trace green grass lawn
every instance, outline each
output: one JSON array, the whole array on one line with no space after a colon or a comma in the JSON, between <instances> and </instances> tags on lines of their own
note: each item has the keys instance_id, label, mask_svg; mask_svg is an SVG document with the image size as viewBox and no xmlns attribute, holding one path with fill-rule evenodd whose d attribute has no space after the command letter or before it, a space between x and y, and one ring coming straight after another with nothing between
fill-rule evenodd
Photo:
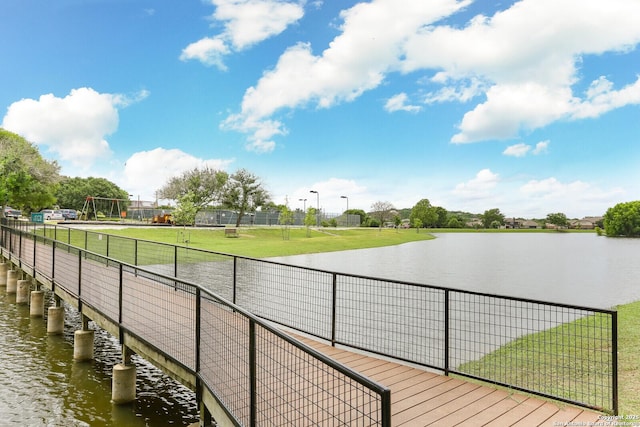
<instances>
[{"instance_id":1,"label":"green grass lawn","mask_svg":"<svg viewBox=\"0 0 640 427\"><path fill-rule=\"evenodd\" d=\"M134 227L119 229L92 230L97 232L186 246L218 252L258 258L337 251L353 249L370 248L394 245L410 242L433 239L433 236L423 231L417 234L415 230L377 229L368 228L336 229L330 228L310 229L308 235L306 228L290 228L288 236L280 226L272 227L242 227L238 229L238 237L225 237L224 228L143 227Z\"/></svg>"},{"instance_id":2,"label":"green grass lawn","mask_svg":"<svg viewBox=\"0 0 640 427\"><path fill-rule=\"evenodd\" d=\"M629 304L618 306L618 341L619 351L618 355L619 371L620 414L640 415L640 301Z\"/></svg>"},{"instance_id":3,"label":"green grass lawn","mask_svg":"<svg viewBox=\"0 0 640 427\"><path fill-rule=\"evenodd\" d=\"M533 388L555 395L561 395L571 399L582 400L584 396L569 396L569 390L576 390L575 384L584 384L576 389L583 393L589 393L593 403L600 401L607 396L599 396L594 387L583 386L593 381L599 382L605 379L594 379L601 374L608 375L607 369L599 358L599 350L607 352L610 348L599 348L605 341L598 336L598 330L591 329L594 324L601 325L605 322L599 313L545 331L524 336L505 345L479 360L467 363L459 367L460 371L473 375L487 377L497 374L496 381ZM640 301L616 307L618 314L618 373L619 413L625 415L640 415L640 327ZM588 327L592 335L586 338L574 332L584 327ZM580 361L575 353L588 354L588 361ZM566 365L567 370L557 371L556 366ZM517 365L526 367L518 370Z\"/></svg>"}]
</instances>

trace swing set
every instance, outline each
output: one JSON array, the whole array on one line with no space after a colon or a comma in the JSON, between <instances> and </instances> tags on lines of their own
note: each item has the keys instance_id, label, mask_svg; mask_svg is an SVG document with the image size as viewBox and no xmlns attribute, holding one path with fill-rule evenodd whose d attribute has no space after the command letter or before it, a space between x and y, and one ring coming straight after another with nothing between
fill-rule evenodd
<instances>
[{"instance_id":1,"label":"swing set","mask_svg":"<svg viewBox=\"0 0 640 427\"><path fill-rule=\"evenodd\" d=\"M121 208L126 207L129 200L125 199L110 198L87 196L80 215L80 219L89 220L91 215L97 221L104 219L124 219L126 216L126 211ZM108 210L108 216L107 213L107 208Z\"/></svg>"}]
</instances>

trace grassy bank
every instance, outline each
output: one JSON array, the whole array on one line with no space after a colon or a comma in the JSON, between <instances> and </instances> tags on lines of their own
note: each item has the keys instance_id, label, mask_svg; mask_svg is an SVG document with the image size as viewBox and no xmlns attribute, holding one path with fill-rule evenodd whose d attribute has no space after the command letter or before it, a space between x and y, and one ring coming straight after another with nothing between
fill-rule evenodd
<instances>
[{"instance_id":1,"label":"grassy bank","mask_svg":"<svg viewBox=\"0 0 640 427\"><path fill-rule=\"evenodd\" d=\"M243 227L238 230L239 237L226 237L223 228L143 227L134 227L123 229L112 229L99 231L104 233L141 239L188 246L212 251L259 258L368 248L396 245L409 242L433 239L431 235L422 231L417 234L415 230L375 229L367 228L345 229L310 229L307 235L307 228L290 228L287 233L279 226L272 227Z\"/></svg>"},{"instance_id":2,"label":"grassy bank","mask_svg":"<svg viewBox=\"0 0 640 427\"><path fill-rule=\"evenodd\" d=\"M607 401L607 396L598 396L595 387L583 387L594 380L594 374L602 374L606 377L610 373L600 364L599 351L607 352L609 348L597 348L606 342L605 337L593 336L587 338L571 332L585 328L594 331L593 326L604 324L604 319L598 313L542 332L527 335L505 345L477 361L467 363L459 367L460 371L479 376L489 377L497 372L500 377L495 379L502 382L533 388L552 394L565 396L571 399L583 400L585 396L574 396L568 394L570 390L578 390L583 393L589 393L591 402ZM640 327L640 301L616 307L618 314L618 354L619 414L634 415L640 414ZM590 354L588 358L593 364L584 361L579 365L575 352L582 354ZM567 371L557 371L555 367L569 364ZM605 379L597 379L596 383ZM584 385L576 388L576 384Z\"/></svg>"},{"instance_id":3,"label":"grassy bank","mask_svg":"<svg viewBox=\"0 0 640 427\"><path fill-rule=\"evenodd\" d=\"M619 351L618 355L619 367L619 381L620 413L625 414L640 415L640 327L640 301L629 304L618 306L618 341Z\"/></svg>"}]
</instances>

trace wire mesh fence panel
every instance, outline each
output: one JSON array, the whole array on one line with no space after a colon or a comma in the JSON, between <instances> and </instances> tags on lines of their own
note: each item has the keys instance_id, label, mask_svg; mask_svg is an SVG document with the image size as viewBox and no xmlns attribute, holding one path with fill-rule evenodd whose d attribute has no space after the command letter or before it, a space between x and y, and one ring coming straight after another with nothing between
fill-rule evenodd
<instances>
[{"instance_id":1,"label":"wire mesh fence panel","mask_svg":"<svg viewBox=\"0 0 640 427\"><path fill-rule=\"evenodd\" d=\"M133 239L110 235L109 237L108 248L108 256L128 264L136 265L136 253L137 241Z\"/></svg>"},{"instance_id":2,"label":"wire mesh fence panel","mask_svg":"<svg viewBox=\"0 0 640 427\"><path fill-rule=\"evenodd\" d=\"M249 338L249 323L247 318L210 298L203 296L201 304L200 374L211 391L239 422L243 425L249 425L250 415L250 389Z\"/></svg>"},{"instance_id":3,"label":"wire mesh fence panel","mask_svg":"<svg viewBox=\"0 0 640 427\"><path fill-rule=\"evenodd\" d=\"M26 234L22 238L20 248L20 257L22 261L22 266L33 268L35 261L35 254L34 250L35 246L35 236Z\"/></svg>"},{"instance_id":4,"label":"wire mesh fence panel","mask_svg":"<svg viewBox=\"0 0 640 427\"><path fill-rule=\"evenodd\" d=\"M503 384L572 402L580 402L594 408L612 409L614 360L611 350L613 343L611 314L576 308L559 306L480 295L451 293L451 344L450 359L453 371Z\"/></svg>"},{"instance_id":5,"label":"wire mesh fence panel","mask_svg":"<svg viewBox=\"0 0 640 427\"><path fill-rule=\"evenodd\" d=\"M45 239L41 237L36 237L35 262L35 266L38 270L40 274L49 279L51 279L53 275L53 247L52 242Z\"/></svg>"},{"instance_id":6,"label":"wire mesh fence panel","mask_svg":"<svg viewBox=\"0 0 640 427\"><path fill-rule=\"evenodd\" d=\"M109 235L104 233L92 232L87 232L85 236L85 244L84 246L86 250L94 253L102 255L107 256L108 252L108 243Z\"/></svg>"},{"instance_id":7,"label":"wire mesh fence panel","mask_svg":"<svg viewBox=\"0 0 640 427\"><path fill-rule=\"evenodd\" d=\"M124 266L122 276L122 324L135 334L141 337L190 369L195 369L196 318L195 289L170 279L147 272L143 274L134 267Z\"/></svg>"},{"instance_id":8,"label":"wire mesh fence panel","mask_svg":"<svg viewBox=\"0 0 640 427\"><path fill-rule=\"evenodd\" d=\"M232 300L233 296L234 264L233 257L200 250L182 247L177 247L177 266L176 270L178 278L194 283L198 283L204 288L228 300Z\"/></svg>"},{"instance_id":9,"label":"wire mesh fence panel","mask_svg":"<svg viewBox=\"0 0 640 427\"><path fill-rule=\"evenodd\" d=\"M158 243L140 240L138 239L135 265L142 266L146 268L165 275L175 276L175 260L176 246Z\"/></svg>"},{"instance_id":10,"label":"wire mesh fence panel","mask_svg":"<svg viewBox=\"0 0 640 427\"><path fill-rule=\"evenodd\" d=\"M407 284L393 283L382 280L354 276L338 275L336 318L336 342L432 367L442 369L445 351L445 327L444 294L441 290Z\"/></svg>"},{"instance_id":11,"label":"wire mesh fence panel","mask_svg":"<svg viewBox=\"0 0 640 427\"><path fill-rule=\"evenodd\" d=\"M382 404L381 395L293 344L279 337L257 324L255 328L256 366L256 426L367 426L382 425Z\"/></svg>"},{"instance_id":12,"label":"wire mesh fence panel","mask_svg":"<svg viewBox=\"0 0 640 427\"><path fill-rule=\"evenodd\" d=\"M102 256L91 254L85 252L80 260L81 264L81 275L82 297L85 302L109 318L113 321L117 322L119 318L120 264L113 262Z\"/></svg>"},{"instance_id":13,"label":"wire mesh fence panel","mask_svg":"<svg viewBox=\"0 0 640 427\"><path fill-rule=\"evenodd\" d=\"M79 296L80 271L79 270L79 259L80 249L61 243L57 243L55 248L54 265L54 282L62 286L71 294L75 296Z\"/></svg>"},{"instance_id":14,"label":"wire mesh fence panel","mask_svg":"<svg viewBox=\"0 0 640 427\"><path fill-rule=\"evenodd\" d=\"M327 339L331 339L333 280L333 275L330 273L287 265L240 258L237 261L237 299L236 303L251 312L266 319Z\"/></svg>"}]
</instances>

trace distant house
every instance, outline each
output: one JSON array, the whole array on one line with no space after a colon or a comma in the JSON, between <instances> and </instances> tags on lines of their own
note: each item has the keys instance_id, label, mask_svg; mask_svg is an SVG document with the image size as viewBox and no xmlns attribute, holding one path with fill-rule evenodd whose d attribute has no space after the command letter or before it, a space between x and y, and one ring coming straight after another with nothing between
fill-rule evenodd
<instances>
[{"instance_id":1,"label":"distant house","mask_svg":"<svg viewBox=\"0 0 640 427\"><path fill-rule=\"evenodd\" d=\"M515 218L505 218L504 225L505 228L510 229L517 229L521 228L522 222L523 221Z\"/></svg>"},{"instance_id":2,"label":"distant house","mask_svg":"<svg viewBox=\"0 0 640 427\"><path fill-rule=\"evenodd\" d=\"M470 221L466 222L466 224L465 225L470 228L482 228L484 224L483 223L480 219L476 218L472 218Z\"/></svg>"},{"instance_id":3,"label":"distant house","mask_svg":"<svg viewBox=\"0 0 640 427\"><path fill-rule=\"evenodd\" d=\"M588 216L583 218L584 221L590 221L594 226L598 226L598 225L602 227L602 223L604 219L604 217L600 216Z\"/></svg>"},{"instance_id":4,"label":"distant house","mask_svg":"<svg viewBox=\"0 0 640 427\"><path fill-rule=\"evenodd\" d=\"M595 223L589 220L585 219L580 219L582 220L577 220L571 221L570 226L571 228L578 229L594 229L595 227Z\"/></svg>"},{"instance_id":5,"label":"distant house","mask_svg":"<svg viewBox=\"0 0 640 427\"><path fill-rule=\"evenodd\" d=\"M540 226L536 221L530 220L525 220L521 222L520 228L525 229L536 229L540 228Z\"/></svg>"}]
</instances>

